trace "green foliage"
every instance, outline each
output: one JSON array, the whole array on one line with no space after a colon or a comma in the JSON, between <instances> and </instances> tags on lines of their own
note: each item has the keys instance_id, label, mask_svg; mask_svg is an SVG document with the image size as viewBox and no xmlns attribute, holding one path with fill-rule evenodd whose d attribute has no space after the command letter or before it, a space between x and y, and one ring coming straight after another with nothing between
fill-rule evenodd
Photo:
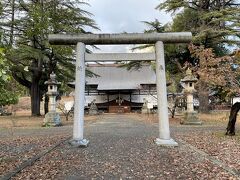
<instances>
[{"instance_id":1,"label":"green foliage","mask_svg":"<svg viewBox=\"0 0 240 180\"><path fill-rule=\"evenodd\" d=\"M46 92L47 88L44 82L48 79L51 72L55 72L59 81L65 85L60 87L65 87L66 84L74 80L75 64L74 66L75 58L73 54L75 50L73 46L51 46L48 42L48 34L55 33L65 34L80 33L90 33L85 31L86 28L91 29L98 29L95 23L91 18L91 14L82 8L88 4L78 0L71 0L65 1L55 0L43 1L45 0L33 1L24 0L18 1L14 1L3 0L4 7L2 16L0 16L2 23L0 23L0 29L4 29L4 37L5 43L9 45L9 48L7 52L7 57L11 64L10 69L15 80L29 89L33 98L36 96L41 96ZM92 75L91 73L87 72L86 75ZM34 91L38 94L33 95ZM33 88L33 86L38 86L37 88ZM32 89L39 89L41 91L35 90ZM35 99L38 101L39 97Z\"/></svg>"},{"instance_id":2,"label":"green foliage","mask_svg":"<svg viewBox=\"0 0 240 180\"><path fill-rule=\"evenodd\" d=\"M7 71L8 70L7 67L5 67L6 61L4 54L4 48L0 48L0 79L3 81L7 81L9 77L8 78Z\"/></svg>"},{"instance_id":3,"label":"green foliage","mask_svg":"<svg viewBox=\"0 0 240 180\"><path fill-rule=\"evenodd\" d=\"M151 33L156 32L161 33L159 32L164 32L166 28L166 24L164 27L162 24L158 19L154 19L156 20L150 22L146 21L143 21L144 24L148 26L148 29L144 30L144 33Z\"/></svg>"},{"instance_id":4,"label":"green foliage","mask_svg":"<svg viewBox=\"0 0 240 180\"><path fill-rule=\"evenodd\" d=\"M217 55L221 56L227 53L226 46L240 43L234 40L230 37L239 36L239 18L238 18L240 14L239 7L240 6L239 1L233 0L226 1L222 0L212 1L203 1L195 0L191 1L179 0L171 0L161 3L156 9L165 10L168 12L177 12L173 22L172 29L174 31L189 31L193 32L194 37L192 42L196 45L202 45L207 48L212 48Z\"/></svg>"},{"instance_id":5,"label":"green foliage","mask_svg":"<svg viewBox=\"0 0 240 180\"><path fill-rule=\"evenodd\" d=\"M16 93L10 90L10 84L6 84L8 83L2 81L0 86L0 106L3 106L12 104L16 104L18 102L18 98L19 98L17 94L16 96ZM7 88L5 87L8 86Z\"/></svg>"},{"instance_id":6,"label":"green foliage","mask_svg":"<svg viewBox=\"0 0 240 180\"><path fill-rule=\"evenodd\" d=\"M175 32L188 31L192 32L194 36L197 34L197 27L199 23L200 19L199 18L198 13L190 9L186 9L180 13L176 14L176 15L173 20L172 27L171 25L171 30Z\"/></svg>"},{"instance_id":7,"label":"green foliage","mask_svg":"<svg viewBox=\"0 0 240 180\"><path fill-rule=\"evenodd\" d=\"M3 6L1 2L0 3L0 16L2 14L3 10Z\"/></svg>"},{"instance_id":8,"label":"green foliage","mask_svg":"<svg viewBox=\"0 0 240 180\"><path fill-rule=\"evenodd\" d=\"M163 9L167 11L165 12L173 12L171 11L175 12L179 7L188 7L188 1L182 0L167 0L169 1L164 1L166 2L160 4L155 8L158 9Z\"/></svg>"},{"instance_id":9,"label":"green foliage","mask_svg":"<svg viewBox=\"0 0 240 180\"><path fill-rule=\"evenodd\" d=\"M4 105L14 104L18 102L18 96L15 91L13 91L11 84L11 78L9 75L9 71L6 59L5 58L4 52L4 48L0 48L0 106L6 106Z\"/></svg>"},{"instance_id":10,"label":"green foliage","mask_svg":"<svg viewBox=\"0 0 240 180\"><path fill-rule=\"evenodd\" d=\"M75 69L74 65L75 57L73 56L74 48L67 46L51 46L48 44L47 35L51 33L85 33L85 28L89 27L97 29L95 22L90 17L91 13L83 10L82 7L88 4L78 0L62 1L55 0L45 1L30 1L24 0L19 4L13 0L14 4L8 4L8 6L15 6L15 12L21 12L23 16L15 16L14 22L9 21L2 24L2 27L10 31L11 29L11 25L14 24L14 34L16 41L14 42L16 46L8 52L9 58L13 64L12 69L18 78L22 80L20 83L27 81L24 85L31 83L31 77L35 74L40 74L43 83L48 78L50 73L54 70L61 81L66 82L73 80L74 76L73 76ZM5 33L6 39L8 39L9 34ZM29 71L25 71L27 66ZM11 17L11 13L7 16ZM39 70L39 73L35 72Z\"/></svg>"},{"instance_id":11,"label":"green foliage","mask_svg":"<svg viewBox=\"0 0 240 180\"><path fill-rule=\"evenodd\" d=\"M173 93L181 91L179 89L179 82L180 80L183 76L181 67L189 56L189 52L187 49L187 45L177 44L179 45L167 44L169 45L165 45L165 54L167 82L171 85L168 86L168 91ZM143 23L147 25L148 28L144 30L144 33L152 33L156 32L158 33L167 32L172 29L171 28L168 24L164 25L163 25L158 21L160 20L155 19L154 21L150 21L150 22L143 21ZM133 61L123 65L121 66L124 67L128 69L129 70L136 70L140 69L143 65L151 63L151 65L155 71L155 65L156 67L155 61L150 62L148 61ZM134 47L132 50L139 50L137 51L146 50L155 51L154 48L155 48L153 44L145 44L147 45L142 45Z\"/></svg>"},{"instance_id":12,"label":"green foliage","mask_svg":"<svg viewBox=\"0 0 240 180\"><path fill-rule=\"evenodd\" d=\"M148 28L144 30L144 33L163 32L165 32L165 30L167 26L160 23L158 19L154 19L156 20L148 22L146 21L142 21ZM141 65L147 64L150 62L148 61L131 61L128 63L123 65L122 67L125 67L129 70L133 69L137 70L141 68L143 66ZM137 46L133 48L132 47L132 51L139 50L144 50L149 49L150 51L154 50L154 45L152 44L146 44L138 46ZM154 62L151 62L151 64L154 64Z\"/></svg>"},{"instance_id":13,"label":"green foliage","mask_svg":"<svg viewBox=\"0 0 240 180\"><path fill-rule=\"evenodd\" d=\"M171 26L172 31L178 31L176 32L187 31L192 32L193 36L192 42L194 45L201 46L201 52L197 53L206 55L205 58L191 54L186 46L174 48L174 46L166 46L166 60L175 61L175 65L180 66L179 71L186 64L190 64L195 70L199 78L199 82L198 91L200 95L199 99L202 104L202 107L208 107L208 99L205 101L207 104L204 104L201 98L205 99L202 95L208 96L209 91L213 90L219 98L223 100L227 96L234 93L239 89L239 85L236 82L237 76L236 71L231 71L232 64L229 62L229 58L224 57L229 53L228 47L232 45L239 45L239 41L233 41L234 37L239 37L239 17L240 13L239 8L239 1L235 0L228 0L230 1L220 0L213 1L205 0L194 0L190 1L182 0L168 0L158 5L157 9L169 12L173 12L174 14L173 22ZM177 69L167 63L167 69L173 72ZM210 56L214 54L214 58ZM211 48L211 54L209 51Z\"/></svg>"}]
</instances>

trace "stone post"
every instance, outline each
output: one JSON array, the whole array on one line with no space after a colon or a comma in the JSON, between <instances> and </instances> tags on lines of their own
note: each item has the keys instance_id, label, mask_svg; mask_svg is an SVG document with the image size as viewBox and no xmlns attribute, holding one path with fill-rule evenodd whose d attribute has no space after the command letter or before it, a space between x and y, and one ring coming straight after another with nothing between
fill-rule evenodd
<instances>
[{"instance_id":1,"label":"stone post","mask_svg":"<svg viewBox=\"0 0 240 180\"><path fill-rule=\"evenodd\" d=\"M188 93L187 96L187 111L189 112L193 112L194 110L193 96L193 93Z\"/></svg>"},{"instance_id":2,"label":"stone post","mask_svg":"<svg viewBox=\"0 0 240 180\"><path fill-rule=\"evenodd\" d=\"M141 112L143 114L148 114L149 111L148 110L147 103L148 105L148 100L144 98L143 101L144 102L142 107Z\"/></svg>"},{"instance_id":3,"label":"stone post","mask_svg":"<svg viewBox=\"0 0 240 180\"><path fill-rule=\"evenodd\" d=\"M158 108L159 128L159 138L156 139L156 144L164 146L178 146L178 143L174 141L174 140L170 138L170 132L169 125L168 112L167 93L166 82L165 67L164 50L164 46L163 42L159 41L155 44L156 59L156 63L157 91L157 100Z\"/></svg>"},{"instance_id":4,"label":"stone post","mask_svg":"<svg viewBox=\"0 0 240 180\"><path fill-rule=\"evenodd\" d=\"M49 95L49 111L52 112L56 112L56 96L55 95L53 96L54 95Z\"/></svg>"},{"instance_id":5,"label":"stone post","mask_svg":"<svg viewBox=\"0 0 240 180\"><path fill-rule=\"evenodd\" d=\"M77 42L76 53L76 61L75 80L75 96L74 111L74 115L73 134L73 138L70 142L71 145L79 147L85 147L88 145L89 141L83 138L84 122L84 104L85 98L84 100L85 94L85 44L80 42L78 44Z\"/></svg>"},{"instance_id":6,"label":"stone post","mask_svg":"<svg viewBox=\"0 0 240 180\"><path fill-rule=\"evenodd\" d=\"M186 76L181 80L182 85L184 89L183 92L185 94L187 102L187 109L185 113L184 114L184 118L181 124L192 125L201 125L202 123L199 119L196 111L194 111L194 102L193 95L196 91L194 87L195 83L197 82L197 78L194 77L191 70L189 68L186 72Z\"/></svg>"}]
</instances>

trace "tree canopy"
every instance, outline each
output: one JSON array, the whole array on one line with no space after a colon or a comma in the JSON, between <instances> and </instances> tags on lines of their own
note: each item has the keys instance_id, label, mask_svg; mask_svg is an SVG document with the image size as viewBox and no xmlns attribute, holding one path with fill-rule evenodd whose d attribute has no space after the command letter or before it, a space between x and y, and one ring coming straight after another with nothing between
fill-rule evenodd
<instances>
[{"instance_id":1,"label":"tree canopy","mask_svg":"<svg viewBox=\"0 0 240 180\"><path fill-rule=\"evenodd\" d=\"M199 98L201 105L200 111L207 112L209 101L208 97L211 91L215 91L223 99L233 93L239 86L236 82L239 72L234 69L233 66L238 66L238 61L228 54L230 53L230 49L239 45L239 1L231 0L226 1L224 0L194 0L190 1L184 0L169 0L159 4L156 8L158 10L163 10L173 13L173 22L163 26L159 20L157 20L148 22L144 21L148 28L144 31L145 33L154 32L163 32L172 31L174 32L189 31L193 33L193 38L191 46L179 44L177 45L165 45L165 49L166 71L172 82L179 82L185 73L185 68L191 66L199 79L198 86ZM133 62L126 65L129 68L141 68L141 62ZM147 48L152 45L145 45L139 46L133 49L142 49ZM224 72L231 73L231 78L226 76ZM235 79L235 83L229 82ZM223 82L221 85L221 80L225 80ZM174 88L179 91L177 87ZM223 86L224 83L227 86Z\"/></svg>"},{"instance_id":2,"label":"tree canopy","mask_svg":"<svg viewBox=\"0 0 240 180\"><path fill-rule=\"evenodd\" d=\"M240 16L239 8L240 4L239 1L235 0L197 0L188 1L184 0L170 0L162 3L157 6L157 9L164 10L170 12L177 13L174 19L172 30L175 31L191 31L194 36L193 43L196 45L202 45L207 48L213 48L213 49L217 55L223 55L226 51L226 45L239 44L239 41L235 41L233 37L240 36L239 29L239 14Z\"/></svg>"},{"instance_id":3,"label":"tree canopy","mask_svg":"<svg viewBox=\"0 0 240 180\"><path fill-rule=\"evenodd\" d=\"M227 81L229 86L231 80L224 77L225 74L219 70L214 72L213 69L217 67L222 69L227 68L235 78L235 72L231 71L232 63L231 57L227 56L230 51L229 50L232 45L239 45L239 5L239 1L231 0L227 1L223 0L195 0L191 1L181 0L178 1L174 0L171 0L158 4L157 9L175 13L175 15L171 27L172 31L191 31L193 34L193 39L192 43L199 47L198 51L194 47L194 51L191 50L192 56L189 51L185 46L181 51L186 51L183 62L176 60L182 64L186 62L190 63L195 68L199 79L198 86L198 90L200 105L200 112L208 112L209 97L210 91L215 91L220 95L226 95L230 93L225 92L226 88L222 89L219 83L214 80L214 76L217 79L221 78ZM206 59L202 58L202 53L206 56L210 56ZM215 73L219 73L219 77L216 77ZM210 73L213 78L205 78L210 77ZM194 53L198 52L198 56ZM229 87L227 91L230 91Z\"/></svg>"},{"instance_id":4,"label":"tree canopy","mask_svg":"<svg viewBox=\"0 0 240 180\"><path fill-rule=\"evenodd\" d=\"M47 35L51 33L90 33L84 29L99 29L91 18L92 14L82 9L88 4L79 0L51 0L47 1L39 0L35 1L25 0L17 1L13 0L11 1L5 0L2 1L3 9L3 14L1 15L2 23L0 23L0 27L4 33L3 39L5 44L8 45L7 54L8 60L12 62L10 69L14 78L21 84L29 89L30 91L32 106L32 115L40 115L40 101L42 96L46 91L46 86L44 83L48 78L51 72L55 72L63 85L73 80L74 68L74 62L75 60L73 55L74 49L73 47L59 46L49 46L47 39Z\"/></svg>"}]
</instances>

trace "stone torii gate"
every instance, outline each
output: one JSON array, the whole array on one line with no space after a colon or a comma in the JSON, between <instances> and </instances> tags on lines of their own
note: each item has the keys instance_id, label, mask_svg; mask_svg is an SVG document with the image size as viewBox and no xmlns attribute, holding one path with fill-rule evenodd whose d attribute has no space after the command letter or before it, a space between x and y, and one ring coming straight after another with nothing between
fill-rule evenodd
<instances>
[{"instance_id":1,"label":"stone torii gate","mask_svg":"<svg viewBox=\"0 0 240 180\"><path fill-rule=\"evenodd\" d=\"M192 34L189 32L178 32L174 33L150 33L146 34L142 33L118 34L79 34L75 35L57 34L50 34L48 38L50 44L59 45L76 45L76 61L75 84L75 97L74 114L73 137L71 144L75 146L87 146L89 141L83 138L84 126L84 107L85 85L85 62L100 61L121 61L125 60L130 61L152 60L156 59L156 64L157 96L159 127L159 138L156 139L156 144L166 146L176 146L178 145L170 136L168 113L167 93L165 69L164 48L164 43L189 43L192 38ZM155 53L105 53L89 54L85 52L85 45L108 45L110 44L155 44Z\"/></svg>"}]
</instances>

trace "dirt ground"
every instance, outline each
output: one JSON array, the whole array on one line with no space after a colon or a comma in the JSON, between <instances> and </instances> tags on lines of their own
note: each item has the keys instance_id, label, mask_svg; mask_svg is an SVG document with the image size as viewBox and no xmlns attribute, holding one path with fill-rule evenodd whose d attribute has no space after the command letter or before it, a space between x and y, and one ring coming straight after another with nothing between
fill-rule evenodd
<instances>
[{"instance_id":1,"label":"dirt ground","mask_svg":"<svg viewBox=\"0 0 240 180\"><path fill-rule=\"evenodd\" d=\"M30 97L21 97L19 100L18 104L9 106L10 107L6 107L7 112L12 112L13 115L11 117L1 117L0 115L0 118L5 119L9 119L10 118L12 120L9 122L7 122L7 126L13 125L14 123L14 119L19 122L17 126L20 126L25 124L27 126L39 126L42 122L41 123L43 116L34 118L32 116L31 119L34 119L34 121L28 121L29 118L30 120L31 113ZM211 123L215 123L224 122L228 121L229 111L217 111L209 114L199 114L199 117L201 121ZM59 104L62 105L66 102L70 101L74 101L73 97L71 96L64 96L63 98L62 96L60 101L58 101L57 111L62 115L62 119L66 119L65 118L62 112L59 108ZM149 120L153 122L158 122L157 115L155 114L151 114L149 115L143 115ZM181 120L182 117L177 115L177 116L172 120L177 122ZM41 102L41 114L44 115L43 104L43 102ZM66 122L67 124L70 122Z\"/></svg>"},{"instance_id":2,"label":"dirt ground","mask_svg":"<svg viewBox=\"0 0 240 180\"><path fill-rule=\"evenodd\" d=\"M215 123L219 117L225 117L218 114L209 116L217 118L210 118L206 120L202 126L193 126L179 125L179 118L170 119L171 133L173 138L180 144L175 148L158 147L154 142L154 138L158 137L158 126L156 115L124 114L105 114L97 116L85 116L85 137L90 140L90 146L84 149L71 147L68 143L68 139L72 137L72 121L65 124L61 127L52 128L50 127L41 127L43 117L33 118L25 116L18 116L16 120L16 126L9 128L4 128L5 124L12 125L12 121L10 117L0 117L0 174L5 175L30 159L47 150L56 144L60 142L60 144L57 148L43 156L37 161L16 174L13 179L239 179L240 167L240 127L238 122L236 136L232 137L224 136L225 128L227 122L223 119ZM201 117L208 117L206 114Z\"/></svg>"},{"instance_id":3,"label":"dirt ground","mask_svg":"<svg viewBox=\"0 0 240 180\"><path fill-rule=\"evenodd\" d=\"M236 136L226 136L224 135L228 119L228 112L216 112L209 114L200 114L199 116L204 125L198 126L180 125L181 116L176 116L176 118L170 118L170 123L171 137L179 144L178 148L157 146L154 141L158 136L158 119L156 114L145 115L139 114L103 114L96 116L85 116L85 130L84 137L91 141L87 148L75 148L69 145L69 140L72 136L72 129L73 120L65 121L64 115L61 117L63 125L62 127L42 127L43 117L31 117L26 113L22 113L29 110L26 106L22 106L26 108L19 108L13 116L0 117L0 179L7 177L8 173L13 173L20 166L24 164L30 165L21 171L15 174L11 179L164 179L240 179L240 119L237 120L236 129ZM37 160L31 163L28 162L40 155L38 154L44 154Z\"/></svg>"},{"instance_id":4,"label":"dirt ground","mask_svg":"<svg viewBox=\"0 0 240 180\"><path fill-rule=\"evenodd\" d=\"M0 116L0 129L7 129L12 132L14 128L24 128L37 127L41 127L43 123L44 116L43 115L39 117L34 117L30 116L30 109L17 108L19 109L13 115L9 116ZM203 123L204 124L212 125L227 126L228 118L229 114L228 110L223 112L219 111L220 112L215 112L208 114L199 114L199 118ZM152 123L158 123L158 119L157 114L136 114L135 113L136 117L141 117L140 119L144 118L147 122ZM65 126L72 125L73 123L73 117L70 117L68 121L66 121L66 118L63 113L59 110L58 110L60 114L61 118L61 121L64 127ZM170 122L175 125L180 125L181 120L184 117L180 115L176 115L175 118L169 118ZM97 119L96 116L89 116L85 115L85 121L93 121ZM238 117L238 119L236 123L236 125L240 124L240 117Z\"/></svg>"},{"instance_id":5,"label":"dirt ground","mask_svg":"<svg viewBox=\"0 0 240 180\"><path fill-rule=\"evenodd\" d=\"M30 116L31 114L31 101L30 97L22 97L20 98L18 103L14 105L6 106L5 109L6 111L12 113L14 117L15 116ZM57 101L58 105L57 106L57 111L60 112L62 111L58 108L59 103L60 104L63 105L65 101L66 102L75 100L74 99L73 96L63 96L60 101ZM42 100L40 106L40 111L43 116L44 113L44 104Z\"/></svg>"}]
</instances>

